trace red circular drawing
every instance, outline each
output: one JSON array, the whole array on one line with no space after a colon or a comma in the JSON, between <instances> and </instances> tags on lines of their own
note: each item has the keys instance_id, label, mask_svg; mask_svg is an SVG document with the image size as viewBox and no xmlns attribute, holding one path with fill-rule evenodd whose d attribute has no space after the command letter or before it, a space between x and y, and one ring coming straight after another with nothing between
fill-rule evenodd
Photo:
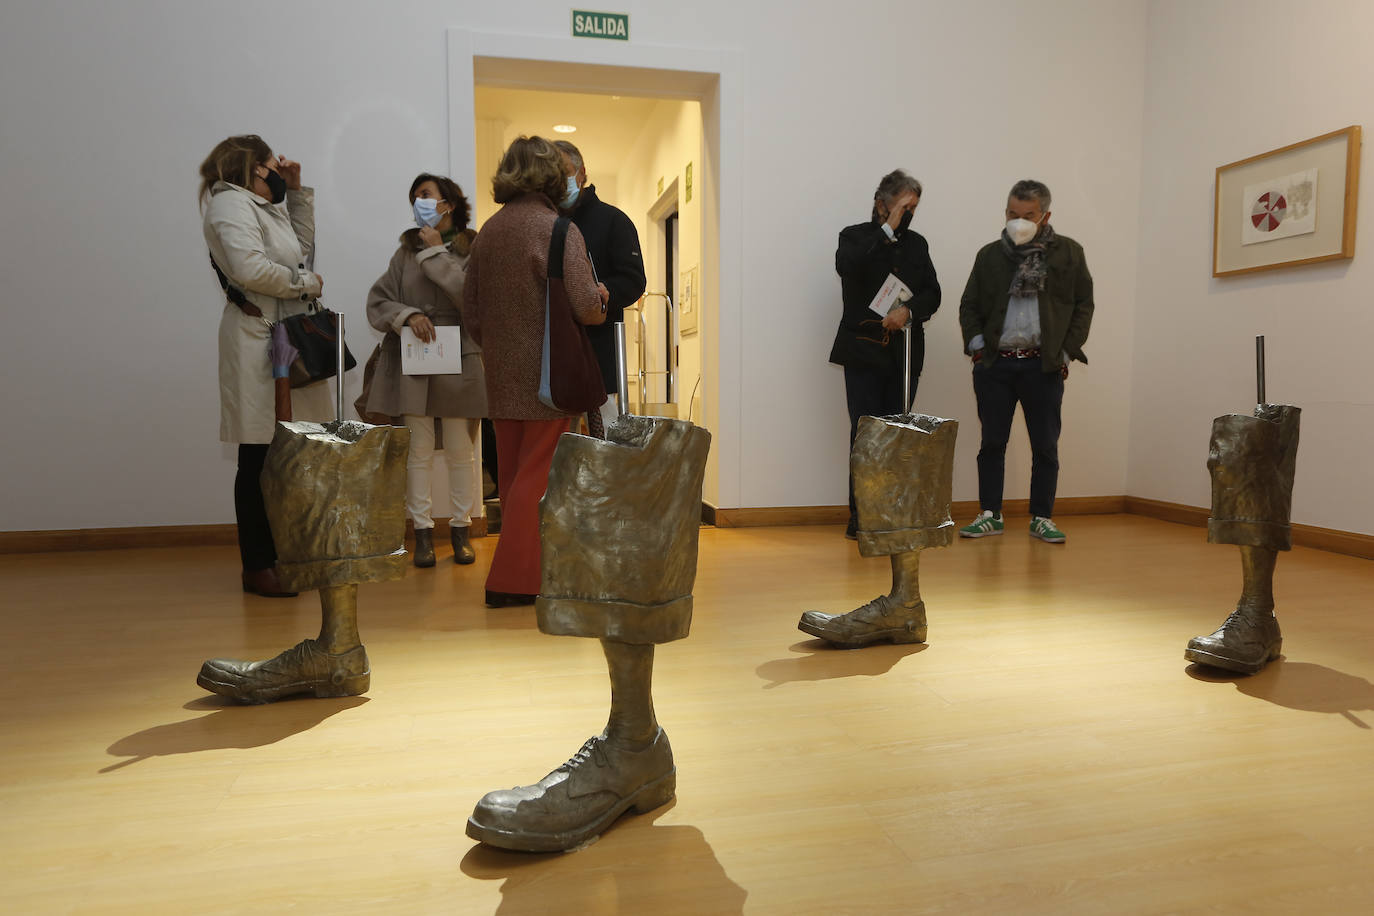
<instances>
[{"instance_id":1,"label":"red circular drawing","mask_svg":"<svg viewBox=\"0 0 1374 916\"><path fill-rule=\"evenodd\" d=\"M1275 230L1285 217L1287 206L1285 196L1275 191L1265 193L1258 198L1252 208L1251 219L1254 226L1258 231L1267 232Z\"/></svg>"}]
</instances>

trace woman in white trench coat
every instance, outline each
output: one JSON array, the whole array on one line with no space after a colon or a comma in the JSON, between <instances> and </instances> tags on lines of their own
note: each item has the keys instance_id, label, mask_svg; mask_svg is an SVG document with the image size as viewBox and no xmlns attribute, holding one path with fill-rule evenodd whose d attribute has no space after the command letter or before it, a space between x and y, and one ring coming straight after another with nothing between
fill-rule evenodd
<instances>
[{"instance_id":1,"label":"woman in white trench coat","mask_svg":"<svg viewBox=\"0 0 1374 916\"><path fill-rule=\"evenodd\" d=\"M200 167L203 229L213 262L230 285L243 293L241 305L226 298L219 328L220 439L239 446L234 496L244 591L271 597L289 597L277 581L275 548L265 512L259 478L275 425L274 389L269 353L270 323L305 311L322 290L322 277L304 267L314 244L313 189L300 186L300 164L276 156L256 134L230 137L217 145ZM293 419L323 421L335 417L328 381L321 381L292 391Z\"/></svg>"}]
</instances>

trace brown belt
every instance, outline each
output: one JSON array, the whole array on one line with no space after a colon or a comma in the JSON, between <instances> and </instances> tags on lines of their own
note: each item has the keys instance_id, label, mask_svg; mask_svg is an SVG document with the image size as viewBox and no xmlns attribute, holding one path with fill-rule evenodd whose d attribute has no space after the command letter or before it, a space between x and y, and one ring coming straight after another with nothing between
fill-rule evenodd
<instances>
[{"instance_id":1,"label":"brown belt","mask_svg":"<svg viewBox=\"0 0 1374 916\"><path fill-rule=\"evenodd\" d=\"M1033 358L1038 358L1042 355L1040 348L1017 348L1019 349L999 350L999 356L1006 358L1014 358L1018 359Z\"/></svg>"}]
</instances>

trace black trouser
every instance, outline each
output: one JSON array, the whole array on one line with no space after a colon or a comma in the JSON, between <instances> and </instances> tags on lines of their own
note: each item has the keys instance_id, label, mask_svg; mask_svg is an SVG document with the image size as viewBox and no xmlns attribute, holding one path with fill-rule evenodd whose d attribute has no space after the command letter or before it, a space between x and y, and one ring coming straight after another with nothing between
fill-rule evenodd
<instances>
[{"instance_id":1,"label":"black trouser","mask_svg":"<svg viewBox=\"0 0 1374 916\"><path fill-rule=\"evenodd\" d=\"M1032 469L1030 485L1030 511L1033 516L1052 517L1059 466L1057 445L1061 430L1061 411L1064 383L1059 371L1044 372L1040 357L1024 358L999 357L991 366L976 363L972 374L979 418L981 422L981 446L977 458L980 508L1000 515L1002 508L1006 448L1017 403L1021 405L1032 450Z\"/></svg>"},{"instance_id":2,"label":"black trouser","mask_svg":"<svg viewBox=\"0 0 1374 916\"><path fill-rule=\"evenodd\" d=\"M240 444L238 448L238 467L234 487L234 497L239 545L243 570L252 571L274 567L277 557L273 539L266 513L260 478L269 446L265 444Z\"/></svg>"},{"instance_id":3,"label":"black trouser","mask_svg":"<svg viewBox=\"0 0 1374 916\"><path fill-rule=\"evenodd\" d=\"M844 371L847 404L850 418L849 442L852 449L857 433L857 425L862 416L890 416L907 412L902 402L902 378L900 369L891 373L882 373L874 370L845 366ZM920 368L917 358L919 338L913 344L913 373L911 393L914 400ZM856 508L852 472L849 476L849 506L851 522L856 516Z\"/></svg>"}]
</instances>

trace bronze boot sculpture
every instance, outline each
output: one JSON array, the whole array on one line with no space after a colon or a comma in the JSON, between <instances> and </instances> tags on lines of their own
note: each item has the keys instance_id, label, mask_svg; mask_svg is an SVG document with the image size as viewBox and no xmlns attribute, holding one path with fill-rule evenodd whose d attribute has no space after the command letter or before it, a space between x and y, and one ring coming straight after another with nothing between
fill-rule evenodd
<instances>
[{"instance_id":1,"label":"bronze boot sculpture","mask_svg":"<svg viewBox=\"0 0 1374 916\"><path fill-rule=\"evenodd\" d=\"M1221 627L1210 635L1191 638L1184 653L1186 660L1244 674L1254 674L1281 653L1282 637L1275 614L1272 582L1278 551L1291 549L1291 503L1301 409L1287 405L1258 405L1253 416L1231 414L1214 419L1208 463L1212 479L1212 515L1208 524L1208 542L1239 545L1243 579L1241 599Z\"/></svg>"},{"instance_id":2,"label":"bronze boot sculpture","mask_svg":"<svg viewBox=\"0 0 1374 916\"><path fill-rule=\"evenodd\" d=\"M322 623L319 638L305 640L270 660L251 662L217 658L204 662L196 683L212 692L245 703L265 703L296 694L310 693L319 698L362 695L370 685L370 666L356 626L358 583L396 579L405 575L404 526L405 463L410 435L404 428L368 425L354 421L332 421L328 423L278 422L262 475L262 487L278 555L277 571L284 585L293 590L320 589Z\"/></svg>"},{"instance_id":3,"label":"bronze boot sculpture","mask_svg":"<svg viewBox=\"0 0 1374 916\"><path fill-rule=\"evenodd\" d=\"M958 421L918 414L861 418L850 458L858 517L857 538L861 556L891 556L892 591L846 614L834 615L818 611L804 611L797 628L841 648L858 648L878 642L924 643L927 636L926 610L919 591L919 561L921 549L950 545L955 529L950 515L954 450Z\"/></svg>"},{"instance_id":4,"label":"bronze boot sculpture","mask_svg":"<svg viewBox=\"0 0 1374 916\"><path fill-rule=\"evenodd\" d=\"M711 435L686 421L628 416L611 425L606 441L566 433L558 443L541 509L542 573L536 612L541 632L600 639L611 680L611 711L604 731L585 742L572 758L533 785L490 792L479 801L467 824L466 835L492 846L532 852L574 849L597 837L626 811L647 812L673 799L677 777L670 745L654 714L651 685L655 644L683 638L689 633L698 547L702 482Z\"/></svg>"}]
</instances>

